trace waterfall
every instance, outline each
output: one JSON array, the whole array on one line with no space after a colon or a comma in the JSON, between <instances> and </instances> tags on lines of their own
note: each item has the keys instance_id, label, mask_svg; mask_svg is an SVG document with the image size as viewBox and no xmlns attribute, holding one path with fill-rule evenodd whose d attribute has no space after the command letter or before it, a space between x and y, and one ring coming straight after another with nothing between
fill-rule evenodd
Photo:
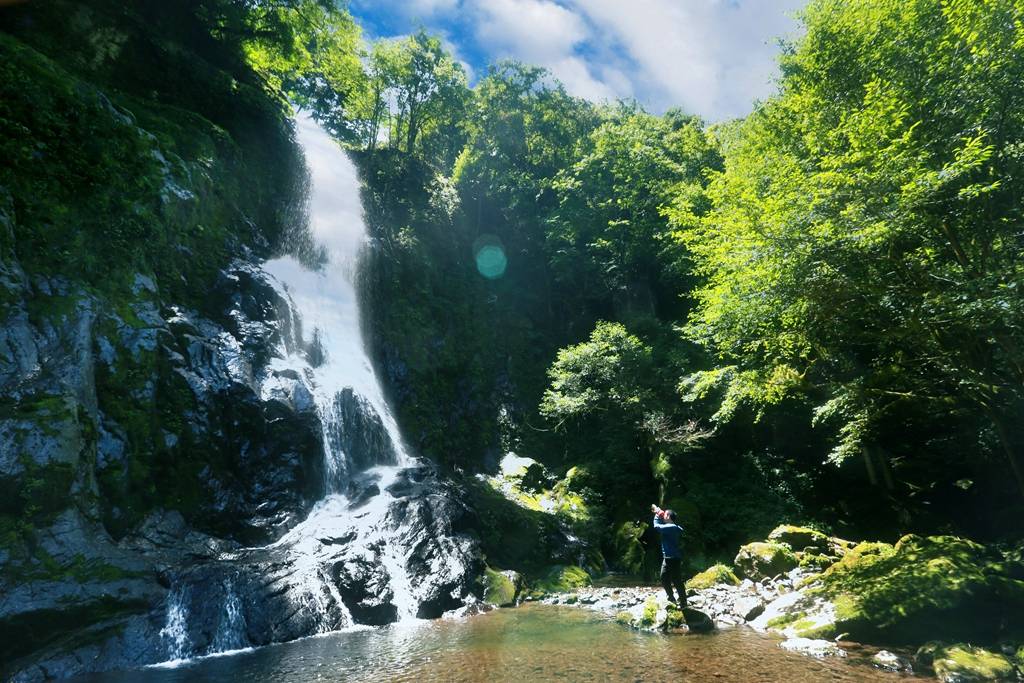
<instances>
[{"instance_id":1,"label":"waterfall","mask_svg":"<svg viewBox=\"0 0 1024 683\"><path fill-rule=\"evenodd\" d=\"M242 649L248 646L245 635L245 620L240 599L235 590L230 579L225 579L223 583L224 600L223 611L212 645L212 652L224 652Z\"/></svg>"},{"instance_id":2,"label":"waterfall","mask_svg":"<svg viewBox=\"0 0 1024 683\"><path fill-rule=\"evenodd\" d=\"M171 591L168 596L167 605L167 619L164 627L159 633L159 635L166 643L168 661L174 662L186 659L191 655L191 645L187 629L187 613L185 605L184 590L179 588Z\"/></svg>"},{"instance_id":3,"label":"waterfall","mask_svg":"<svg viewBox=\"0 0 1024 683\"><path fill-rule=\"evenodd\" d=\"M391 505L396 499L386 490L401 469L415 464L406 449L365 347L356 284L358 260L369 242L362 209L357 168L337 143L306 114L296 117L296 133L309 170L308 225L316 249L323 255L318 267L310 267L291 255L268 261L263 269L278 282L298 319L299 338L283 346L270 369L295 371L307 381L322 422L327 496L316 507L306 521L289 532L278 544L292 548L308 607L320 611L323 631L350 625L353 620L341 600L336 586L324 573L322 560L331 552L323 547L322 539L344 531L355 536L355 547L384 549L376 560L386 568L398 619L415 617L417 604L410 590L403 549L390 535L398 521L389 519ZM348 488L355 476L374 480L375 492L371 499L350 500Z\"/></svg>"},{"instance_id":4,"label":"waterfall","mask_svg":"<svg viewBox=\"0 0 1024 683\"><path fill-rule=\"evenodd\" d=\"M407 465L410 460L364 345L355 279L358 259L368 240L363 217L357 168L336 142L305 113L296 118L297 139L303 150L309 171L308 220L312 239L323 254L322 264L314 270L290 255L266 262L263 269L282 285L302 325L296 327L308 333L272 363L272 369L300 371L309 380L323 425L328 492L339 492L352 472L374 464ZM382 443L358 444L354 441L379 419L385 438Z\"/></svg>"},{"instance_id":5,"label":"waterfall","mask_svg":"<svg viewBox=\"0 0 1024 683\"><path fill-rule=\"evenodd\" d=\"M262 267L281 299L289 304L282 313L280 346L262 375L260 391L264 400L297 395L287 382L300 383L303 396L311 396L322 430L325 494L305 518L272 544L223 553L216 566L178 577L167 600L165 625L159 634L170 662L234 650L268 641L280 629L295 637L358 627L357 620L377 624L416 619L424 595L422 577L411 577L408 567L413 545L424 546L406 529L410 523L424 523L425 516L409 515L410 505L422 510L413 481L422 465L408 454L364 345L356 283L358 259L369 241L362 213L357 169L338 144L306 114L296 118L296 132L309 172L307 216L315 259L285 256L268 261ZM252 602L254 586L270 601L283 594L288 604L268 632L266 612ZM455 569L468 567L460 544L439 538ZM264 572L274 573L275 579L267 581ZM204 608L212 601L219 606L211 610Z\"/></svg>"}]
</instances>

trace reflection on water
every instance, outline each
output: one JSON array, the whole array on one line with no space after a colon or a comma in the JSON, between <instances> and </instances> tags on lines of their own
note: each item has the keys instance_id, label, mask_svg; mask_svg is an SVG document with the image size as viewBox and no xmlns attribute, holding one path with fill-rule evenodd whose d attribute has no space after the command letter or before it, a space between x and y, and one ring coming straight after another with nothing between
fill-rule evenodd
<instances>
[{"instance_id":1,"label":"reflection on water","mask_svg":"<svg viewBox=\"0 0 1024 683\"><path fill-rule=\"evenodd\" d=\"M80 683L196 683L227 681L269 683L423 681L499 681L564 680L765 682L782 681L786 683L896 681L904 677L843 660L817 660L780 650L775 639L744 629L727 630L708 636L665 636L634 632L592 612L579 609L529 605L463 620L415 622L385 628L321 636L229 656L207 658L172 669L151 669L75 679Z\"/></svg>"}]
</instances>

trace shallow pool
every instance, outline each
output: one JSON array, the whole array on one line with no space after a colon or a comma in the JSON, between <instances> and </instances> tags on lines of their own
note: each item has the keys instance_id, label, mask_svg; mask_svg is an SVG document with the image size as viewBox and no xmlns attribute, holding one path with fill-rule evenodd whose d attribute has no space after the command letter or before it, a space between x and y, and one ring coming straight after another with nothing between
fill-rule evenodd
<instances>
[{"instance_id":1,"label":"shallow pool","mask_svg":"<svg viewBox=\"0 0 1024 683\"><path fill-rule=\"evenodd\" d=\"M420 622L364 631L332 634L225 656L208 657L171 668L156 668L75 679L76 683L173 683L217 681L276 683L295 683L313 681L521 681L544 680L589 681L681 681L748 682L895 681L907 677L877 670L855 658L817 660L781 650L777 639L742 628L725 630L709 635L662 635L636 632L610 621L607 617L583 609L537 605L526 605L465 619Z\"/></svg>"}]
</instances>

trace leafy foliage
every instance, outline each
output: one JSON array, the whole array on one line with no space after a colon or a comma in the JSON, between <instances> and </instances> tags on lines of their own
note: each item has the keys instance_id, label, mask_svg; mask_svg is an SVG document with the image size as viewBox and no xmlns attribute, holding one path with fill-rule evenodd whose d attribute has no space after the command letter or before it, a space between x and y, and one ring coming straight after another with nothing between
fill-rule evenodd
<instances>
[{"instance_id":1,"label":"leafy foliage","mask_svg":"<svg viewBox=\"0 0 1024 683\"><path fill-rule=\"evenodd\" d=\"M686 211L673 214L703 277L687 332L715 353L721 366L684 382L690 398L703 398L715 383L726 388L719 418L731 417L739 403L768 406L797 391L812 398L818 420L837 425L840 438L830 457L837 462L889 438L890 422L899 415L949 415L986 422L999 434L1010 465L1024 488L1024 479L1014 452L1019 442L1003 425L1020 418L1023 320L1020 316L1021 244L1019 141L1024 133L1019 83L1024 65L1019 54L1023 6L1010 0L980 3L928 0L851 3L817 0L805 12L807 35L784 56L781 92L745 121L728 149L725 170L715 174L708 190L714 209L696 223Z\"/></svg>"}]
</instances>

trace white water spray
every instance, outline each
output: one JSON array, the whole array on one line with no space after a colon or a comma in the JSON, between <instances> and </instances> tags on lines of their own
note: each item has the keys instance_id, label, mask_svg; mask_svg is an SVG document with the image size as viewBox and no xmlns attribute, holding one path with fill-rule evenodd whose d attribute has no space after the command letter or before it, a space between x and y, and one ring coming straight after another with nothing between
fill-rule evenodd
<instances>
[{"instance_id":1,"label":"white water spray","mask_svg":"<svg viewBox=\"0 0 1024 683\"><path fill-rule=\"evenodd\" d=\"M307 115L296 117L296 134L309 170L308 220L312 239L326 256L319 268L311 269L290 255L263 264L279 294L291 304L285 328L294 331L294 339L285 334L276 358L271 361L261 391L266 401L283 387L277 376L298 377L312 396L322 425L326 497L317 504L308 517L270 547L286 549L292 564L289 591L296 606L313 616L319 634L355 626L353 618L328 570L334 551L331 539L348 536L355 558L384 568L399 622L416 618L418 607L406 566L408 552L396 535L400 520L393 518L397 498L387 490L402 470L416 463L407 453L364 345L356 284L357 262L369 239L363 219L357 169L336 142ZM247 645L244 609L229 580L224 586L224 610L207 655L236 650ZM160 633L172 664L193 655L184 596L180 588L173 589L168 599L166 626ZM347 486L357 474L363 486L376 485L376 495L349 501ZM362 453L346 452L346 444L353 444L353 433Z\"/></svg>"},{"instance_id":2,"label":"white water spray","mask_svg":"<svg viewBox=\"0 0 1024 683\"><path fill-rule=\"evenodd\" d=\"M184 593L180 588L169 592L167 603L167 618L165 626L159 633L161 639L166 641L168 660L174 662L187 659L191 653L191 646L187 629L187 612L185 606Z\"/></svg>"},{"instance_id":3,"label":"white water spray","mask_svg":"<svg viewBox=\"0 0 1024 683\"><path fill-rule=\"evenodd\" d=\"M325 251L326 261L317 271L307 268L294 257L288 256L268 261L263 268L282 285L293 303L303 331L303 343L307 348L315 344L323 360L314 367L300 349L282 349L283 354L270 365L273 370L296 370L309 379L324 428L325 464L330 492L337 490L339 478L348 474L351 454L342 453L331 433L331 428L338 420L337 398L347 389L368 405L381 420L393 447L396 466L408 465L410 460L365 348L355 281L358 259L368 240L362 212L357 168L334 140L306 114L296 117L296 132L310 172L309 225L314 242Z\"/></svg>"},{"instance_id":4,"label":"white water spray","mask_svg":"<svg viewBox=\"0 0 1024 683\"><path fill-rule=\"evenodd\" d=\"M317 505L308 519L283 537L277 544L292 546L310 608L321 610L325 630L353 624L332 580L324 575L321 555L326 554L321 541L343 530L357 535L352 547L383 549L378 559L389 575L394 604L400 620L415 617L418 605L410 590L410 581L405 565L405 549L387 535L394 525L387 515L395 498L387 490L401 469L414 464L406 449L365 348L355 279L358 260L369 239L363 217L357 168L335 141L306 114L296 118L297 139L304 152L310 175L308 217L314 243L325 251L325 263L315 271L289 256L267 262L263 268L282 285L301 323L302 335L298 348L281 348L281 356L270 365L272 370L292 370L308 380L323 426L328 496ZM390 442L389 453L374 453L374 466L362 476L376 477L379 494L353 508L353 502L345 498L343 484L358 469L353 463L354 454L346 453L333 436L343 415L339 414L339 398L349 392L356 401L378 417ZM314 343L321 362L311 364L306 350ZM338 606L341 622L330 610L330 602Z\"/></svg>"}]
</instances>

